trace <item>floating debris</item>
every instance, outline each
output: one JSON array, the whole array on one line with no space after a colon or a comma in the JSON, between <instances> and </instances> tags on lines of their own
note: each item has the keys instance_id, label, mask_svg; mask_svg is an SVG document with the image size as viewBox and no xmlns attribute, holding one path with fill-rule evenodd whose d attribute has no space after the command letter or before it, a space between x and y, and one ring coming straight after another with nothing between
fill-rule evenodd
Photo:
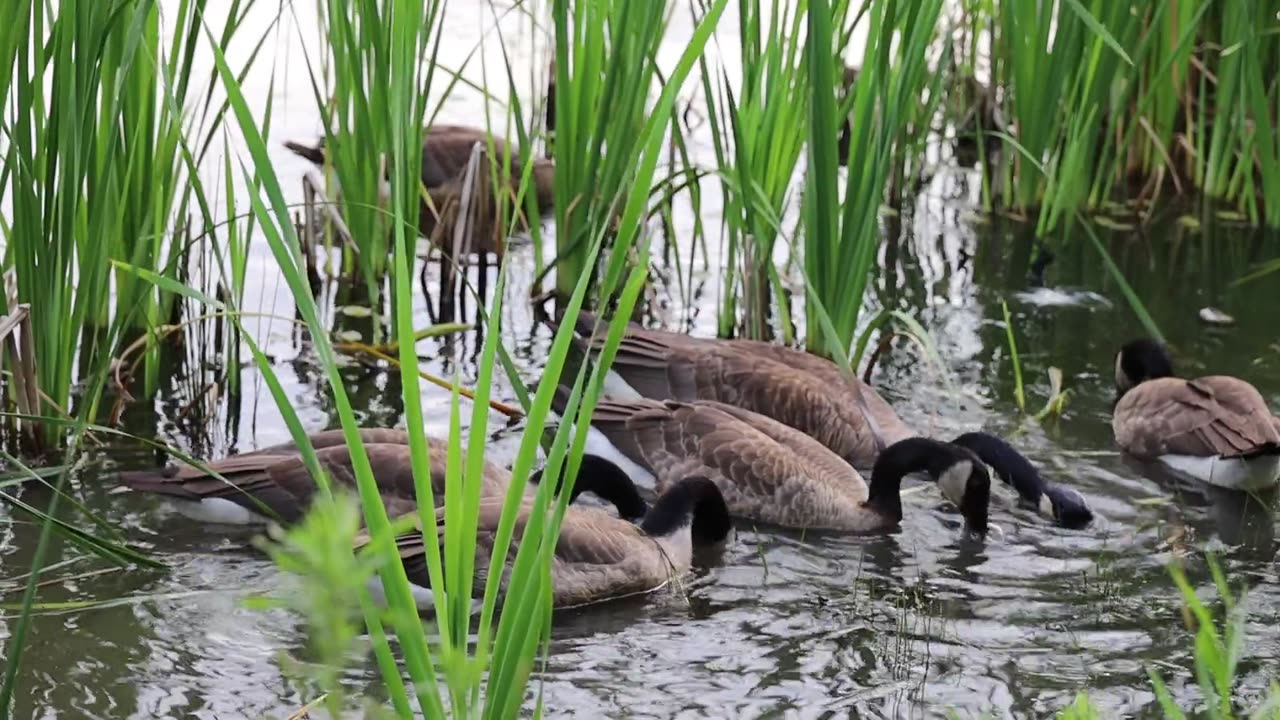
<instances>
[{"instance_id":1,"label":"floating debris","mask_svg":"<svg viewBox=\"0 0 1280 720\"><path fill-rule=\"evenodd\" d=\"M1212 307L1204 307L1199 310L1199 318L1204 322L1216 325L1231 325L1235 323L1234 317L1222 311Z\"/></svg>"},{"instance_id":2,"label":"floating debris","mask_svg":"<svg viewBox=\"0 0 1280 720\"><path fill-rule=\"evenodd\" d=\"M1040 307L1074 307L1107 308L1113 306L1110 300L1098 293L1091 291L1066 287L1038 287L1032 290L1019 292L1014 295L1015 299L1028 304Z\"/></svg>"},{"instance_id":3,"label":"floating debris","mask_svg":"<svg viewBox=\"0 0 1280 720\"><path fill-rule=\"evenodd\" d=\"M1222 210L1218 210L1216 214L1219 219L1230 222L1244 222L1248 219L1245 214L1235 210L1223 209Z\"/></svg>"},{"instance_id":4,"label":"floating debris","mask_svg":"<svg viewBox=\"0 0 1280 720\"><path fill-rule=\"evenodd\" d=\"M335 338L341 342L348 343L357 342L361 341L363 336L359 331L348 329L335 332Z\"/></svg>"},{"instance_id":5,"label":"floating debris","mask_svg":"<svg viewBox=\"0 0 1280 720\"><path fill-rule=\"evenodd\" d=\"M1201 221L1193 215L1184 215L1177 218L1177 223L1182 227L1193 230L1199 230L1201 227Z\"/></svg>"},{"instance_id":6,"label":"floating debris","mask_svg":"<svg viewBox=\"0 0 1280 720\"><path fill-rule=\"evenodd\" d=\"M367 318L372 316L373 312L371 308L366 306L352 305L348 305L338 308L339 312L348 317L355 318Z\"/></svg>"}]
</instances>

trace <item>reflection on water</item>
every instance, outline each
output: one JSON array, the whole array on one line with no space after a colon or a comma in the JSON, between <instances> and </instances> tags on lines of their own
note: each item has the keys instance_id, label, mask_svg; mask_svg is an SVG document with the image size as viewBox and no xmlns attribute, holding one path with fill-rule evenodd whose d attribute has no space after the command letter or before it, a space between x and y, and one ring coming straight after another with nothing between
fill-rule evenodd
<instances>
[{"instance_id":1,"label":"reflection on water","mask_svg":"<svg viewBox=\"0 0 1280 720\"><path fill-rule=\"evenodd\" d=\"M1039 717L1065 705L1078 689L1088 689L1107 715L1148 713L1154 707L1145 668L1158 667L1184 705L1195 697L1188 672L1191 644L1165 564L1185 553L1192 581L1207 584L1199 547L1221 548L1232 577L1249 588L1247 635L1240 693L1246 701L1260 697L1280 655L1280 580L1277 576L1273 499L1174 485L1110 451L1111 362L1118 344L1142 331L1116 283L1085 237L1065 234L1049 239L1055 258L1035 287L1026 271L1037 249L1023 226L958 222L974 193L963 177L931 188L897 241L885 245L868 306L907 309L933 333L955 391L906 343L884 356L873 381L914 427L945 438L980 427L1004 434L1053 480L1078 488L1089 498L1099 519L1085 532L1056 529L1017 505L1011 491L1000 485L991 519L1004 534L983 544L960 540L960 520L927 491L910 493L901 531L880 537L799 536L743 529L724 562L672 594L558 615L543 692L555 717L920 716L947 707ZM288 581L248 547L246 534L191 527L150 499L107 494L110 467L154 462L153 452L118 446L77 477L87 502L170 568L83 575L97 566L87 559L59 569L40 602L124 600L101 608L46 610L33 625L16 717L285 717L312 698L281 675L277 653L300 650L305 641L292 617L242 608L245 595L287 590ZM1280 275L1233 286L1258 261L1280 253L1278 240L1204 220L1195 232L1168 216L1141 234L1097 231L1173 346L1182 373L1234 373L1254 382L1275 407L1280 407L1280 355L1271 308L1280 293ZM255 372L246 371L236 422L224 431L197 436L178 418L189 399L166 398L127 417L133 432L216 454L282 441L288 434ZM250 329L264 334L290 398L309 429L335 425L331 396L298 334L286 322L261 320ZM713 333L718 272L699 266L689 291L672 268L659 267L649 309L654 325ZM513 249L510 294L503 310L504 339L521 371L535 379L550 338L526 303L534 261L528 244ZM1012 313L1031 408L1048 398L1048 368L1061 368L1072 396L1063 416L1040 426L1016 416L1001 300ZM353 360L343 375L363 423L392 425L403 417L397 376ZM37 528L17 520L0 530L0 587L12 603L16 578L29 564ZM420 343L428 370L474 379L478 335ZM287 294L260 246L253 283L267 312L290 316ZM427 432L446 433L448 394L424 385ZM508 462L518 435L494 417L492 459ZM1195 314L1209 304L1238 319L1231 328L1206 327ZM372 321L329 310L334 328L369 334ZM348 679L356 690L376 692L372 665L355 668ZM286 128L310 124L310 103L296 103L285 111ZM302 169L285 151L277 153L285 180ZM504 379L493 391L497 399L516 402ZM53 561L76 559L82 551L60 546ZM693 224L687 208L677 208L678 230ZM5 610L0 635L12 632L12 610ZM27 500L40 505L47 499L30 489ZM174 397L190 385L173 381ZM414 307L425 321L425 299Z\"/></svg>"},{"instance_id":2,"label":"reflection on water","mask_svg":"<svg viewBox=\"0 0 1280 720\"><path fill-rule=\"evenodd\" d=\"M1165 564L1184 554L1194 581L1208 582L1198 548L1222 549L1232 578L1248 587L1249 630L1241 693L1258 697L1280 652L1280 586L1275 565L1274 494L1256 497L1185 484L1110 451L1110 368L1116 344L1141 330L1093 252L1065 239L1046 275L1046 287L1070 286L1105 295L1111 304L1044 305L1010 302L1032 406L1047 397L1047 368L1061 367L1072 395L1064 415L1041 426L1018 420L1012 406L1012 378L999 302L1028 287L1014 260L1031 242L1013 230L950 228L938 243L966 251L922 256L919 237L900 247L897 305L913 309L934 334L959 392L952 394L909 344L885 356L874 380L910 423L944 437L979 427L1003 433L1032 458L1050 480L1077 487L1089 497L1099 517L1092 529L1071 532L1045 524L1000 485L992 518L1004 534L983 544L960 540L960 520L928 491L910 493L901 532L870 538L767 533L745 528L723 562L669 595L558 614L544 692L556 716L713 717L774 715L909 716L946 705L1036 716L1059 708L1083 687L1110 713L1141 713L1153 706L1145 669L1154 663L1186 703L1196 696L1188 681L1190 643ZM105 494L105 466L93 466L80 475L90 505L124 527L129 536L169 564L171 570L117 572L49 585L41 601L139 599L101 608L43 614L34 625L18 717L285 716L311 698L285 681L276 654L300 649L305 641L291 617L243 609L242 597L288 586L238 532L191 527L147 498ZM1280 370L1258 358L1275 357L1263 298L1280 291L1280 278L1229 289L1225 280L1242 275L1256 255L1239 252L1252 238L1180 237L1183 255L1134 251L1119 237L1111 245L1169 338L1186 373L1218 370L1248 377L1273 401L1280 396ZM334 423L329 398L313 365L287 340L274 343L282 375L310 427ZM399 416L397 384L381 370L353 365L345 377L368 423L393 423ZM521 312L512 312L506 334L522 369L533 378L550 337ZM284 434L263 394L239 427L242 448L275 441ZM29 561L35 527L14 524L3 547L7 578ZM1196 320L1195 309L1210 301L1239 318L1236 328L1209 331ZM492 447L495 460L508 461L517 433L500 430ZM370 665L352 672L353 687L374 692L375 672ZM146 463L151 454L121 449L108 453L122 464ZM425 402L442 433L445 397L437 393ZM505 383L495 396L515 402ZM61 572L92 568L88 560Z\"/></svg>"}]
</instances>

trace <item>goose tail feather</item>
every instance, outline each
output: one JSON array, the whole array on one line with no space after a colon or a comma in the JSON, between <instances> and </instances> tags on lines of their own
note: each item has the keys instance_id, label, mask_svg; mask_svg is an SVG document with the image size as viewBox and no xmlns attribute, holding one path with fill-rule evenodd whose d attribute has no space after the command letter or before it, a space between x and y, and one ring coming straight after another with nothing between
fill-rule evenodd
<instances>
[{"instance_id":1,"label":"goose tail feather","mask_svg":"<svg viewBox=\"0 0 1280 720\"><path fill-rule=\"evenodd\" d=\"M119 485L130 490L195 500L195 496L180 483L173 481L178 469L175 465L163 468L142 470L122 471L117 474L117 481Z\"/></svg>"}]
</instances>

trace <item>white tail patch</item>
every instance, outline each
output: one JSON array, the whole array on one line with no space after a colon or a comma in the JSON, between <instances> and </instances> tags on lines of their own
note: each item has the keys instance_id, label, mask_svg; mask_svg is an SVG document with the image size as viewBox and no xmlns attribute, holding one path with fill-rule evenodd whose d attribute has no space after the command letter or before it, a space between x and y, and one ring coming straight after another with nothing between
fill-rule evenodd
<instances>
[{"instance_id":1,"label":"white tail patch","mask_svg":"<svg viewBox=\"0 0 1280 720\"><path fill-rule=\"evenodd\" d=\"M1177 474L1228 489L1245 491L1265 489L1276 485L1280 478L1280 456L1270 455L1251 458L1223 458L1219 456L1199 456L1170 454L1162 456L1158 459Z\"/></svg>"},{"instance_id":2,"label":"white tail patch","mask_svg":"<svg viewBox=\"0 0 1280 720\"><path fill-rule=\"evenodd\" d=\"M967 486L968 479L973 471L973 466L971 460L960 460L943 471L937 481L943 496L958 508L962 507L963 500Z\"/></svg>"},{"instance_id":3,"label":"white tail patch","mask_svg":"<svg viewBox=\"0 0 1280 720\"><path fill-rule=\"evenodd\" d=\"M415 606L420 612L434 612L435 608L434 592L430 589L410 582L409 587ZM366 586L375 604L385 609L388 605L386 592L380 577L376 575L368 579ZM482 600L472 598L471 605L471 613L475 614L481 610L483 606ZM441 598L447 601L447 594Z\"/></svg>"},{"instance_id":4,"label":"white tail patch","mask_svg":"<svg viewBox=\"0 0 1280 720\"><path fill-rule=\"evenodd\" d=\"M265 525L268 519L265 515L253 512L244 507L224 498L208 498L197 501L167 498L165 503L179 514L201 523L232 525Z\"/></svg>"},{"instance_id":5,"label":"white tail patch","mask_svg":"<svg viewBox=\"0 0 1280 720\"><path fill-rule=\"evenodd\" d=\"M649 470L633 461L623 453L600 431L592 426L588 431L585 453L593 455L609 460L615 464L636 484L643 484L652 486L656 482L656 478Z\"/></svg>"}]
</instances>

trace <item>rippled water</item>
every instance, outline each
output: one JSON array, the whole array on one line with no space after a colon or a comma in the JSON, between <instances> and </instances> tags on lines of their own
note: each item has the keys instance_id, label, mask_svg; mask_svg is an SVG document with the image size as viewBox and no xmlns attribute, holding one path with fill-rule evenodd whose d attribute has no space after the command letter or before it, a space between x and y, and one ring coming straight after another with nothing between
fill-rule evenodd
<instances>
[{"instance_id":1,"label":"rippled water","mask_svg":"<svg viewBox=\"0 0 1280 720\"><path fill-rule=\"evenodd\" d=\"M1176 554L1187 554L1193 582L1208 587L1199 548L1222 549L1233 581L1248 585L1248 633L1239 694L1245 702L1258 698L1280 664L1280 589L1271 506L1151 480L1113 454L1109 417L1113 351L1142 329L1085 236L1058 236L1044 287L1030 287L1025 269L1034 250L1026 227L966 222L970 177L959 172L934 179L897 241L885 246L869 306L908 309L933 333L954 390L914 347L902 342L882 360L873 382L917 430L945 438L979 427L1004 433L1054 480L1077 487L1089 497L1100 519L1084 532L1052 528L998 492L992 520L1004 533L983 543L959 540L959 519L928 490L909 494L901 531L877 537L788 535L745 528L725 561L674 593L558 615L543 689L552 717L870 717L935 715L952 706L965 715L1046 716L1086 688L1108 716L1150 714L1155 706L1145 668L1161 670L1184 705L1195 702L1189 674L1191 644L1165 564ZM100 567L73 547L59 547L52 560L73 562L52 571L29 641L16 717L285 717L312 698L285 680L276 657L306 642L290 615L243 608L245 595L287 590L289 585L240 533L191 526L149 498L108 494L110 467L151 462L150 454L133 447L111 447L77 475L84 501L170 568L87 574ZM1233 373L1251 380L1280 409L1280 332L1271 313L1280 294L1280 275L1233 287L1258 260L1280 255L1280 241L1209 218L1194 232L1167 215L1141 235L1097 230L1174 347L1183 373ZM198 432L183 411L190 399L189 384L167 376L167 392L155 408L133 406L126 417L131 431L217 455L276 442L288 436L255 371L244 371L246 393L230 422L225 401L214 424ZM295 407L313 430L335 425L331 401L309 356L283 320L259 324ZM515 250L504 337L525 376L536 379L550 333L534 324L526 303L532 262L528 246ZM713 333L716 272L699 267L692 300L673 287L654 286L650 324L707 335ZM1013 379L1000 301L1012 312L1032 410L1048 396L1048 367L1061 368L1072 397L1061 421L1020 421L1013 402ZM346 378L366 424L399 423L398 384L383 373L353 365ZM14 604L39 529L13 517L0 528L0 590ZM473 377L477 336L421 343L430 369ZM263 295L247 301L287 317L292 306L261 244L252 283ZM308 91L294 93L277 127L292 137L317 130ZM447 428L447 393L424 385L429 433ZM493 460L508 458L518 432L494 422ZM1196 318L1206 304L1235 316L1233 328L1209 328ZM285 151L272 148L289 188L305 166ZM349 673L352 688L377 693L372 664ZM455 19L459 48L475 43L475 22ZM475 121L474 110L454 102L448 120ZM6 605L0 635L11 632L14 609ZM359 326L358 320L330 312L335 326ZM48 499L32 488L25 499L40 506ZM494 396L515 402L504 380Z\"/></svg>"}]
</instances>

